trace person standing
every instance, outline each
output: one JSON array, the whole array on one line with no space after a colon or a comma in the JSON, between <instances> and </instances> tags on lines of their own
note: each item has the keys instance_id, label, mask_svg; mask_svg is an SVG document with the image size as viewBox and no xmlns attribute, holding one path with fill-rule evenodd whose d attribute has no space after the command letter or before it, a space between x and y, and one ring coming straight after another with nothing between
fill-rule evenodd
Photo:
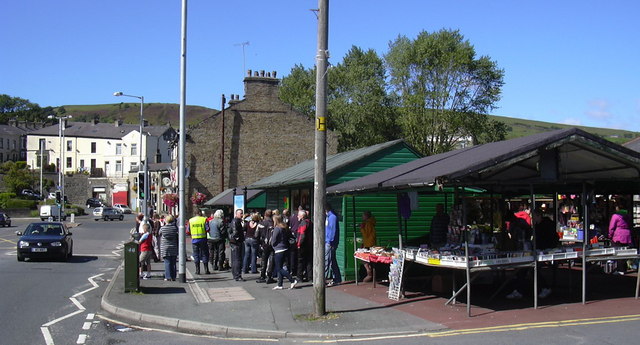
<instances>
[{"instance_id":1,"label":"person standing","mask_svg":"<svg viewBox=\"0 0 640 345\"><path fill-rule=\"evenodd\" d=\"M205 274L210 274L208 266L207 232L209 231L209 226L204 216L204 211L195 210L195 216L188 220L186 233L192 237L192 246L194 262L196 270L196 274L201 275L200 266L200 262L202 262L205 270Z\"/></svg>"},{"instance_id":2,"label":"person standing","mask_svg":"<svg viewBox=\"0 0 640 345\"><path fill-rule=\"evenodd\" d=\"M376 241L377 243L375 224L376 226L376 219L372 215L370 211L364 211L362 215L362 222L360 225L360 231L362 235L364 248L370 248L376 246ZM373 269L371 263L365 262L364 265L366 272L366 276L363 280L363 282L371 282L373 279Z\"/></svg>"},{"instance_id":3,"label":"person standing","mask_svg":"<svg viewBox=\"0 0 640 345\"><path fill-rule=\"evenodd\" d=\"M258 273L256 264L258 247L258 242L257 237L259 236L258 231L258 227L261 220L260 215L256 212L251 215L251 220L245 223L245 227L244 231L245 235L244 247L243 270L244 274L248 274L250 269L252 274L256 274Z\"/></svg>"},{"instance_id":4,"label":"person standing","mask_svg":"<svg viewBox=\"0 0 640 345\"><path fill-rule=\"evenodd\" d=\"M433 217L431 222L430 231L430 240L431 248L438 249L446 244L447 240L448 228L450 221L449 215L444 212L444 205L439 203L440 204L436 204L436 213Z\"/></svg>"},{"instance_id":5,"label":"person standing","mask_svg":"<svg viewBox=\"0 0 640 345\"><path fill-rule=\"evenodd\" d=\"M618 200L615 207L615 212L611 217L609 225L609 236L614 246L621 247L631 246L632 242L632 218L627 209L626 208L626 204L624 200ZM617 267L614 274L619 275L625 275L627 266L625 260L617 260Z\"/></svg>"},{"instance_id":6,"label":"person standing","mask_svg":"<svg viewBox=\"0 0 640 345\"><path fill-rule=\"evenodd\" d=\"M161 226L159 230L160 244L160 249L161 255L164 261L165 271L165 281L172 280L170 281L175 281L177 276L176 265L176 261L178 254L178 229L174 218L172 215L168 215L165 219L165 225Z\"/></svg>"},{"instance_id":7,"label":"person standing","mask_svg":"<svg viewBox=\"0 0 640 345\"><path fill-rule=\"evenodd\" d=\"M273 248L271 244L271 237L273 233L274 225L272 217L272 210L266 209L264 214L264 218L260 225L258 235L262 251L260 276L258 280L255 281L258 283L268 283L266 284L274 283L273 277L274 255Z\"/></svg>"},{"instance_id":8,"label":"person standing","mask_svg":"<svg viewBox=\"0 0 640 345\"><path fill-rule=\"evenodd\" d=\"M229 241L231 252L232 276L237 281L245 281L242 277L242 252L244 240L244 232L243 209L236 209L235 216L231 223L229 230Z\"/></svg>"},{"instance_id":9,"label":"person standing","mask_svg":"<svg viewBox=\"0 0 640 345\"><path fill-rule=\"evenodd\" d=\"M327 285L332 286L341 284L342 278L336 256L336 252L339 242L339 227L337 215L334 212L330 204L326 202L325 207L326 216L325 225L325 278L332 278L332 281Z\"/></svg>"},{"instance_id":10,"label":"person standing","mask_svg":"<svg viewBox=\"0 0 640 345\"><path fill-rule=\"evenodd\" d=\"M140 227L142 234L138 242L139 246L140 253L139 257L140 269L140 274L142 279L149 279L151 276L151 269L150 265L153 248L152 243L152 236L149 223L147 222L142 222ZM146 269L146 273L141 272Z\"/></svg>"},{"instance_id":11,"label":"person standing","mask_svg":"<svg viewBox=\"0 0 640 345\"><path fill-rule=\"evenodd\" d=\"M311 221L308 218L306 210L299 210L296 217L297 237L296 245L298 251L297 278L304 282L306 282L312 279L313 268L312 264L313 254L313 229Z\"/></svg>"},{"instance_id":12,"label":"person standing","mask_svg":"<svg viewBox=\"0 0 640 345\"><path fill-rule=\"evenodd\" d=\"M225 225L222 218L223 218L224 214L222 210L218 208L214 213L211 219L208 220L209 227L209 231L207 235L207 241L209 252L209 259L213 270L223 270L225 257L225 244L227 235Z\"/></svg>"},{"instance_id":13,"label":"person standing","mask_svg":"<svg viewBox=\"0 0 640 345\"><path fill-rule=\"evenodd\" d=\"M279 290L283 289L283 278L286 277L291 282L290 289L294 289L298 282L299 281L293 279L289 271L284 269L284 261L286 260L289 243L290 232L282 220L282 216L279 215L272 217L275 225L271 239L275 254L275 269L277 273L277 285L272 290Z\"/></svg>"},{"instance_id":14,"label":"person standing","mask_svg":"<svg viewBox=\"0 0 640 345\"><path fill-rule=\"evenodd\" d=\"M160 218L158 214L154 213L152 220L153 250L153 256L154 262L159 262L162 256L161 255L160 245L159 240L160 240L159 235L159 230L161 225L160 222Z\"/></svg>"}]
</instances>

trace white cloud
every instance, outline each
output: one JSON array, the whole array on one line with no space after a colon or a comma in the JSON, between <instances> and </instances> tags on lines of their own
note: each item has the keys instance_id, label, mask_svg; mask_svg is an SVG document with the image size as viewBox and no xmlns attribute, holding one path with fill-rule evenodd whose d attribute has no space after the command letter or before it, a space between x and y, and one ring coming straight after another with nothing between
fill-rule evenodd
<instances>
[{"instance_id":1,"label":"white cloud","mask_svg":"<svg viewBox=\"0 0 640 345\"><path fill-rule=\"evenodd\" d=\"M614 115L610 112L609 107L610 109L610 104L607 100L601 99L595 99L588 102L589 108L585 113L587 116L596 120L607 120L612 119Z\"/></svg>"},{"instance_id":2,"label":"white cloud","mask_svg":"<svg viewBox=\"0 0 640 345\"><path fill-rule=\"evenodd\" d=\"M581 126L582 124L581 120L580 119L572 118L564 118L561 123L564 124L568 125Z\"/></svg>"}]
</instances>

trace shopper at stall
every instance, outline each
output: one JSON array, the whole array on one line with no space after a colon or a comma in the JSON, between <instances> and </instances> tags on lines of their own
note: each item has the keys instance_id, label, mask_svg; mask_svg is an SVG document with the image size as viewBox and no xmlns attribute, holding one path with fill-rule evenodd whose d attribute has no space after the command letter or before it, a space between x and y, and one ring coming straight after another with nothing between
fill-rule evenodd
<instances>
[{"instance_id":1,"label":"shopper at stall","mask_svg":"<svg viewBox=\"0 0 640 345\"><path fill-rule=\"evenodd\" d=\"M430 234L430 240L431 248L437 249L445 245L447 242L448 227L450 222L450 216L444 212L444 204L436 204L436 213L433 217L431 221Z\"/></svg>"},{"instance_id":2,"label":"shopper at stall","mask_svg":"<svg viewBox=\"0 0 640 345\"><path fill-rule=\"evenodd\" d=\"M290 289L294 289L298 282L291 276L290 272L284 269L284 261L286 260L289 243L290 233L286 225L283 221L281 215L277 215L272 217L275 225L271 239L275 254L275 269L277 273L277 285L272 290L279 290L283 289L283 278L286 277L291 282Z\"/></svg>"},{"instance_id":3,"label":"shopper at stall","mask_svg":"<svg viewBox=\"0 0 640 345\"><path fill-rule=\"evenodd\" d=\"M535 231L536 245L536 249L543 249L556 248L559 243L559 237L556 230L556 224L548 217L544 216L542 211L539 209L535 209L532 214L532 220L534 225Z\"/></svg>"},{"instance_id":4,"label":"shopper at stall","mask_svg":"<svg viewBox=\"0 0 640 345\"><path fill-rule=\"evenodd\" d=\"M614 246L620 247L631 246L632 242L632 219L627 209L625 200L619 199L615 206L616 211L612 216L609 225L609 236ZM622 275L626 274L626 260L617 260L617 269L613 274Z\"/></svg>"},{"instance_id":5,"label":"shopper at stall","mask_svg":"<svg viewBox=\"0 0 640 345\"><path fill-rule=\"evenodd\" d=\"M332 281L327 286L341 285L342 279L336 256L336 252L339 242L339 229L338 218L331 207L330 203L326 203L325 206L326 217L325 224L325 278L332 278Z\"/></svg>"},{"instance_id":6,"label":"shopper at stall","mask_svg":"<svg viewBox=\"0 0 640 345\"><path fill-rule=\"evenodd\" d=\"M370 211L364 211L362 215L362 222L360 225L360 231L362 235L363 241L362 247L367 248L376 246L377 239L376 238L376 228L375 230L376 221L375 217L371 213ZM366 275L362 282L371 282L373 279L373 269L371 263L365 262L363 265L366 271Z\"/></svg>"}]
</instances>

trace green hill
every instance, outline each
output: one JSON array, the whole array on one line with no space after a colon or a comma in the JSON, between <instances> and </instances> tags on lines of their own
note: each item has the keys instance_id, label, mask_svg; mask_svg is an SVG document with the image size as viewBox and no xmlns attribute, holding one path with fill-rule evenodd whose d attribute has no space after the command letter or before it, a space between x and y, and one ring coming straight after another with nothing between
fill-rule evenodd
<instances>
[{"instance_id":1,"label":"green hill","mask_svg":"<svg viewBox=\"0 0 640 345\"><path fill-rule=\"evenodd\" d=\"M576 127L598 136L619 144L625 143L639 136L640 136L640 133L631 131L605 128L569 125L546 122L530 120L499 116L495 116L489 115L490 118L504 123L508 126L507 139L526 136L528 135L560 129Z\"/></svg>"},{"instance_id":2,"label":"green hill","mask_svg":"<svg viewBox=\"0 0 640 345\"><path fill-rule=\"evenodd\" d=\"M72 115L74 121L84 122L88 122L97 117L101 123L113 122L117 119L121 120L125 123L136 124L140 123L140 103L117 103L115 104L81 105L64 105L65 113ZM169 123L175 128L179 125L179 104L152 103L144 104L144 110L143 117L152 125L161 125ZM186 126L196 124L206 117L210 116L218 112L217 110L199 106L187 106L186 115Z\"/></svg>"}]
</instances>

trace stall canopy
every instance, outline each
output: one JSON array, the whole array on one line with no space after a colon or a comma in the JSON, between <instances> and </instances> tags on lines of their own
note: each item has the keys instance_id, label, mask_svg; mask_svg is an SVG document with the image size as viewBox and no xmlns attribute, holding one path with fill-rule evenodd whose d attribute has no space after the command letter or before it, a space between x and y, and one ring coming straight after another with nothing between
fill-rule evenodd
<instances>
[{"instance_id":1,"label":"stall canopy","mask_svg":"<svg viewBox=\"0 0 640 345\"><path fill-rule=\"evenodd\" d=\"M562 186L566 187L572 184L592 183L606 184L609 191L613 193L617 189L628 192L630 187L635 191L640 181L640 153L591 134L577 128L569 128L503 141L479 145L426 157L367 176L327 188L327 194L340 194L392 190L437 188L443 185L473 186L497 190L506 190L515 186L536 185L539 191L545 188L552 190Z\"/></svg>"},{"instance_id":2,"label":"stall canopy","mask_svg":"<svg viewBox=\"0 0 640 345\"><path fill-rule=\"evenodd\" d=\"M204 203L205 206L233 206L234 189L230 188L219 194L215 196L211 199ZM264 191L255 189L247 189L247 202L251 201ZM238 187L236 190L236 194L241 195L245 192L242 188Z\"/></svg>"}]
</instances>

